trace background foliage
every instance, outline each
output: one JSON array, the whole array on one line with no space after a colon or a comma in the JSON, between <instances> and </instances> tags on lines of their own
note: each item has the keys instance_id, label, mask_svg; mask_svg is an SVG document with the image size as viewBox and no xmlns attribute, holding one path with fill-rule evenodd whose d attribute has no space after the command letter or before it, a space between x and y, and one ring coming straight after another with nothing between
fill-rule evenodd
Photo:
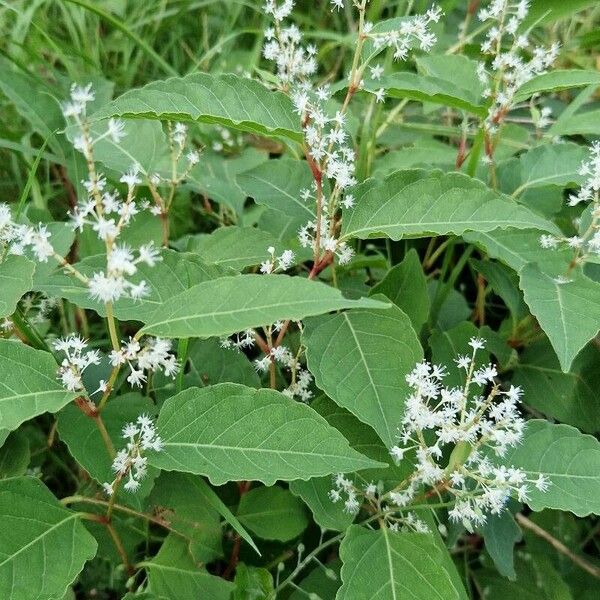
<instances>
[{"instance_id":1,"label":"background foliage","mask_svg":"<svg viewBox=\"0 0 600 600\"><path fill-rule=\"evenodd\" d=\"M85 194L86 166L60 108L73 83L92 83L96 93L87 110L99 132L109 117L123 117L127 135L119 145L106 138L95 146L95 159L114 185L135 160L149 173L169 174L168 122L186 122L192 145L204 151L176 192L166 223L148 213L138 215L126 234L129 245L168 242L156 267L140 266L135 282L145 280L151 293L140 301L122 298L113 307L121 339L137 333L171 338L182 369L173 380L158 373L137 391L120 374L100 415L81 407L81 393L66 391L56 377L59 357L50 344L55 337L79 331L103 357L86 371L84 396L110 375L107 307L55 264L3 253L0 269L0 483L0 597L13 599L136 598L147 600L237 599L505 598L596 599L600 574L600 443L599 365L600 277L597 257L575 267L570 247L541 248L540 235L572 237L590 225L592 210L564 202L586 181L579 168L600 133L600 8L591 0L533 0L525 24L534 43L562 45L554 68L517 89L517 106L503 125L490 170L481 123L489 110L475 68L485 27L474 16L482 1L444 0L434 48L396 64L387 48L378 59L388 69L379 83L366 77L349 110L347 126L357 153L353 209L341 209L339 236L355 251L349 263L318 262L297 240L298 229L316 214L300 194L314 179L302 150L302 124L289 97L279 90L261 51L270 18L255 0L5 0L0 2L0 181L4 199L24 222L46 224L57 254L90 276L102 264L104 247L89 229L73 233L65 216ZM450 385L461 383L452 358L465 352L472 336L481 336L502 380L524 389L522 413L529 419L524 440L504 460L531 474L543 473L552 484L471 531L451 520L435 494L427 495L419 512L430 533L391 532L371 514L350 515L328 498L336 472L391 488L410 473L409 459L398 464L390 457L409 391L405 376L423 357L448 366ZM319 77L334 85L336 107L344 98L358 27L350 5L333 12L329 2L299 2L292 15L308 42L318 45ZM165 448L150 457L147 476L136 494L119 493L114 505L104 496L101 483L114 479L107 447L122 448L121 428L143 412L155 417ZM314 377L306 403L284 396L291 377L282 367L263 374L252 365L264 348L226 349L219 339L287 319L303 323L284 328L285 341ZM378 27L429 8L422 0L369 1L366 17ZM258 273L270 246L277 256L291 247L296 257L287 275ZM542 106L553 110L546 128L538 126ZM373 94L381 86L387 97L381 104ZM142 183L140 196L151 201L150 189Z\"/></svg>"}]
</instances>

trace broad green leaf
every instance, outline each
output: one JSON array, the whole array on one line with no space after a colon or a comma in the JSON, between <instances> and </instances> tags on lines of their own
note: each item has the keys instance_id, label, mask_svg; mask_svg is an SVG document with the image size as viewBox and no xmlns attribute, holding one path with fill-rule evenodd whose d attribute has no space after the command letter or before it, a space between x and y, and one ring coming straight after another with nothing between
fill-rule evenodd
<instances>
[{"instance_id":1,"label":"broad green leaf","mask_svg":"<svg viewBox=\"0 0 600 600\"><path fill-rule=\"evenodd\" d=\"M186 387L196 386L201 387L228 382L237 383L256 388L260 387L260 379L254 367L243 352L234 348L222 348L218 340L211 338L204 340L194 340L188 353L189 371L185 373Z\"/></svg>"},{"instance_id":2,"label":"broad green leaf","mask_svg":"<svg viewBox=\"0 0 600 600\"><path fill-rule=\"evenodd\" d=\"M206 475L215 486L229 481L256 480L271 486L277 480L304 479L339 472L348 472L363 468L382 466L350 448L347 440L312 409L306 405L292 401L278 392L265 389L258 390L235 384L222 384L205 388L190 388L168 399L161 409L157 425L158 431L164 442L164 450L151 456L148 462L160 468Z\"/></svg>"},{"instance_id":3,"label":"broad green leaf","mask_svg":"<svg viewBox=\"0 0 600 600\"><path fill-rule=\"evenodd\" d=\"M242 496L238 507L237 516L240 522L262 539L275 540L286 542L298 537L306 528L309 522L303 503L289 491L278 486L270 487L257 487L249 491Z\"/></svg>"},{"instance_id":4,"label":"broad green leaf","mask_svg":"<svg viewBox=\"0 0 600 600\"><path fill-rule=\"evenodd\" d=\"M162 473L156 481L150 498L150 502L168 511L168 519L171 530L190 540L189 549L194 560L204 563L211 562L223 554L221 541L222 535L219 512L209 503L205 501L208 486L202 478L189 474L170 472L172 473Z\"/></svg>"},{"instance_id":5,"label":"broad green leaf","mask_svg":"<svg viewBox=\"0 0 600 600\"><path fill-rule=\"evenodd\" d=\"M269 233L253 227L236 227L232 226L219 228L209 234L202 234L189 237L184 249L193 254L197 254L202 261L237 270L241 270L249 266L257 265L269 258L268 247L273 246L278 253L285 249L279 241Z\"/></svg>"},{"instance_id":6,"label":"broad green leaf","mask_svg":"<svg viewBox=\"0 0 600 600\"><path fill-rule=\"evenodd\" d=\"M600 329L600 284L575 271L571 280L564 282L561 278L542 272L535 264L524 266L520 273L520 286L524 293L525 301L547 335L557 355L563 371L568 371L574 359L587 342L595 336Z\"/></svg>"},{"instance_id":7,"label":"broad green leaf","mask_svg":"<svg viewBox=\"0 0 600 600\"><path fill-rule=\"evenodd\" d=\"M552 424L544 420L529 420L525 429L522 442L501 459L503 464L522 468L530 477L535 478L540 473L546 476L550 482L549 488L544 493L531 485L527 503L532 509L537 511L548 508L570 511L581 517L590 514L600 514L600 443L596 438L580 432L571 426Z\"/></svg>"},{"instance_id":8,"label":"broad green leaf","mask_svg":"<svg viewBox=\"0 0 600 600\"><path fill-rule=\"evenodd\" d=\"M477 61L470 59L463 55L457 54L426 54L416 58L417 68L422 75L432 76L444 80L460 87L462 93L466 96L470 96L474 103L480 108L483 103L483 97L484 87L477 73L478 65Z\"/></svg>"},{"instance_id":9,"label":"broad green leaf","mask_svg":"<svg viewBox=\"0 0 600 600\"><path fill-rule=\"evenodd\" d=\"M71 403L63 409L58 416L57 427L60 438L67 446L74 459L99 483L110 482L114 481L114 472L112 468L112 459L108 453L102 437L94 420L83 413L75 404ZM122 429L125 424L134 421L142 414L152 414L156 409L149 398L144 398L140 393L129 393L115 398L108 402L102 413L102 419L107 431L116 450L125 447L127 441L122 436ZM149 476L142 483L141 489L136 492L136 497L146 497L150 492L154 478L158 474L155 469L150 469ZM128 498L126 491L118 495L122 501Z\"/></svg>"},{"instance_id":10,"label":"broad green leaf","mask_svg":"<svg viewBox=\"0 0 600 600\"><path fill-rule=\"evenodd\" d=\"M552 70L548 72L537 76L523 84L517 91L514 98L514 102L521 102L526 100L535 94L543 92L556 92L572 88L582 87L594 84L600 85L600 73L596 71L576 70Z\"/></svg>"},{"instance_id":11,"label":"broad green leaf","mask_svg":"<svg viewBox=\"0 0 600 600\"><path fill-rule=\"evenodd\" d=\"M19 342L0 339L0 393L0 428L14 431L21 423L45 412L56 412L75 398L77 394L66 390L59 384L56 378L58 366L51 353L29 347Z\"/></svg>"},{"instance_id":12,"label":"broad green leaf","mask_svg":"<svg viewBox=\"0 0 600 600\"><path fill-rule=\"evenodd\" d=\"M0 479L20 476L25 474L31 458L30 446L28 438L23 431L14 431L8 437L4 443L0 447Z\"/></svg>"},{"instance_id":13,"label":"broad green leaf","mask_svg":"<svg viewBox=\"0 0 600 600\"><path fill-rule=\"evenodd\" d=\"M378 530L371 530L358 526L351 526L340 547L340 556L343 563L341 574L343 584L336 597L337 600L387 600L391 599L438 600L460 599L465 597L464 591L458 589L445 565L442 551L435 542L431 534L392 532L385 528Z\"/></svg>"},{"instance_id":14,"label":"broad green leaf","mask_svg":"<svg viewBox=\"0 0 600 600\"><path fill-rule=\"evenodd\" d=\"M435 139L424 138L422 139L417 139L412 145L388 152L376 160L373 165L374 171L374 176L380 176L384 177L396 171L414 168L438 167L446 170L455 165L457 149Z\"/></svg>"},{"instance_id":15,"label":"broad green leaf","mask_svg":"<svg viewBox=\"0 0 600 600\"><path fill-rule=\"evenodd\" d=\"M235 587L232 600L275 600L275 596L273 578L271 574L267 569L263 568L248 566L243 563L239 563L236 568L235 582Z\"/></svg>"},{"instance_id":16,"label":"broad green leaf","mask_svg":"<svg viewBox=\"0 0 600 600\"><path fill-rule=\"evenodd\" d=\"M172 164L168 138L164 131L161 123L151 120L124 121L124 137L117 143L106 133L108 128L106 121L95 123L91 126L92 135L100 140L94 144L94 159L119 174L127 171L131 165L138 164L143 174L149 175L157 173L168 180L172 175ZM66 131L68 138L72 141L80 132L79 126L71 125Z\"/></svg>"},{"instance_id":17,"label":"broad green leaf","mask_svg":"<svg viewBox=\"0 0 600 600\"><path fill-rule=\"evenodd\" d=\"M333 487L333 482L332 477L324 477L312 478L307 481L298 480L290 482L290 491L301 498L307 504L311 511L315 521L321 528L337 531L344 531L354 520L356 514L345 512L343 502L334 503L329 497L329 493Z\"/></svg>"},{"instance_id":18,"label":"broad green leaf","mask_svg":"<svg viewBox=\"0 0 600 600\"><path fill-rule=\"evenodd\" d=\"M346 308L360 307L385 308L385 304L370 299L350 300L343 297L339 291L319 282L279 275L242 275L234 277L225 277L199 284L165 301L148 320L144 333L166 337L200 337L221 336L286 319L298 320L306 317Z\"/></svg>"},{"instance_id":19,"label":"broad green leaf","mask_svg":"<svg viewBox=\"0 0 600 600\"><path fill-rule=\"evenodd\" d=\"M285 136L298 141L302 139L300 120L294 113L291 100L281 92L269 90L257 81L231 74L217 75L197 72L184 77L153 82L141 88L128 91L92 115L93 120L117 116L121 117L211 123L215 123L243 131L269 136Z\"/></svg>"},{"instance_id":20,"label":"broad green leaf","mask_svg":"<svg viewBox=\"0 0 600 600\"><path fill-rule=\"evenodd\" d=\"M514 565L514 545L521 540L522 536L520 528L515 521L513 516L508 509L497 515L491 515L480 529L480 533L483 535L486 549L492 558L499 573L504 576L514 580L516 576Z\"/></svg>"},{"instance_id":21,"label":"broad green leaf","mask_svg":"<svg viewBox=\"0 0 600 600\"><path fill-rule=\"evenodd\" d=\"M33 600L61 598L87 561L95 556L97 543L81 523L78 514L63 507L39 479L28 477L0 480L0 597L8 599Z\"/></svg>"},{"instance_id":22,"label":"broad green leaf","mask_svg":"<svg viewBox=\"0 0 600 600\"><path fill-rule=\"evenodd\" d=\"M560 119L552 126L552 134L561 136L568 135L600 135L600 110L596 109L583 112Z\"/></svg>"},{"instance_id":23,"label":"broad green leaf","mask_svg":"<svg viewBox=\"0 0 600 600\"><path fill-rule=\"evenodd\" d=\"M464 295L452 287L448 288L444 286L437 280L429 280L427 287L429 302L431 306L429 318L433 325L439 330L444 331L452 328L468 319L472 312L472 308L469 305ZM437 303L438 293L443 295L441 306L440 304L437 314L433 314Z\"/></svg>"},{"instance_id":24,"label":"broad green leaf","mask_svg":"<svg viewBox=\"0 0 600 600\"><path fill-rule=\"evenodd\" d=\"M482 104L481 96L475 90L466 88L452 80L429 75L417 74L405 71L400 71L384 76L376 81L367 82L365 89L372 92L380 88L385 88L387 96L395 98L404 98L421 102L430 102L467 111L479 116L485 116L487 109Z\"/></svg>"},{"instance_id":25,"label":"broad green leaf","mask_svg":"<svg viewBox=\"0 0 600 600\"><path fill-rule=\"evenodd\" d=\"M200 192L216 202L224 204L234 209L238 214L242 214L247 195L235 179L238 175L254 168L268 160L268 152L249 147L242 150L239 154L232 157L226 157L219 153L208 151L203 152L200 162L192 168L189 176L186 180L186 186Z\"/></svg>"},{"instance_id":26,"label":"broad green leaf","mask_svg":"<svg viewBox=\"0 0 600 600\"><path fill-rule=\"evenodd\" d=\"M500 262L473 260L471 262L476 270L481 273L497 295L504 301L515 321L524 317L528 314L528 310L524 302L522 294L518 286L519 280L515 272Z\"/></svg>"},{"instance_id":27,"label":"broad green leaf","mask_svg":"<svg viewBox=\"0 0 600 600\"><path fill-rule=\"evenodd\" d=\"M418 254L415 249L411 249L400 263L388 271L383 280L373 287L369 295L382 294L386 296L398 306L410 319L414 328L418 332L428 317L430 303L427 291L427 281Z\"/></svg>"},{"instance_id":28,"label":"broad green leaf","mask_svg":"<svg viewBox=\"0 0 600 600\"><path fill-rule=\"evenodd\" d=\"M306 321L303 339L306 349L308 367L315 377L316 384L331 398L342 407L346 408L364 422L372 426L388 447L394 445L404 410L404 399L409 390L404 377L423 356L422 349L408 317L397 306L387 310L351 310L340 314L323 316Z\"/></svg>"},{"instance_id":29,"label":"broad green leaf","mask_svg":"<svg viewBox=\"0 0 600 600\"><path fill-rule=\"evenodd\" d=\"M519 156L517 169L511 164L508 171L516 186L511 186L510 190L504 189L515 197L528 189L552 185L561 187L581 185L584 179L578 172L582 162L588 155L587 149L580 145L569 143L554 145L550 144L538 146Z\"/></svg>"},{"instance_id":30,"label":"broad green leaf","mask_svg":"<svg viewBox=\"0 0 600 600\"><path fill-rule=\"evenodd\" d=\"M6 317L12 314L16 309L18 302L25 293L32 289L35 264L23 256L18 256L10 255L2 262L0 262L0 317Z\"/></svg>"},{"instance_id":31,"label":"broad green leaf","mask_svg":"<svg viewBox=\"0 0 600 600\"><path fill-rule=\"evenodd\" d=\"M157 309L175 295L188 289L199 283L222 276L229 271L217 265L207 264L198 257L188 253L179 253L172 250L163 249L161 252L162 260L151 267L143 263L139 263L137 273L128 279L134 283L146 281L150 294L138 300L123 298L114 303L114 314L119 319L146 322ZM56 272L35 287L49 295L65 298L83 308L94 309L100 316L106 316L104 304L91 298L87 286L78 280L64 272ZM76 265L79 271L89 277L95 272L106 269L106 255L98 255L85 259Z\"/></svg>"},{"instance_id":32,"label":"broad green leaf","mask_svg":"<svg viewBox=\"0 0 600 600\"><path fill-rule=\"evenodd\" d=\"M522 230L509 228L505 230L500 230L484 233L466 232L462 237L469 243L475 243L483 247L491 258L498 259L516 271L520 271L523 267L530 263L537 263L545 270L549 268L567 271L566 270L573 255L571 251L565 250L554 250L550 251L541 247L539 237L545 233L541 230L529 229Z\"/></svg>"},{"instance_id":33,"label":"broad green leaf","mask_svg":"<svg viewBox=\"0 0 600 600\"><path fill-rule=\"evenodd\" d=\"M562 371L552 347L544 340L529 347L521 354L519 362L513 371L512 383L521 387L524 392L524 402L544 415L564 423L575 426L590 434L600 431L600 400L597 392L600 387L600 374L597 369L600 353L593 344L588 344L575 360L569 372Z\"/></svg>"},{"instance_id":34,"label":"broad green leaf","mask_svg":"<svg viewBox=\"0 0 600 600\"><path fill-rule=\"evenodd\" d=\"M364 238L387 236L396 241L404 237L423 237L453 233L459 235L467 231L489 231L500 228L537 228L554 232L558 231L554 225L506 197L493 191L481 182L459 173L444 174L440 171L427 172L418 170L407 170L392 174L382 181L368 180L355 188L356 207L344 212L343 236Z\"/></svg>"},{"instance_id":35,"label":"broad green leaf","mask_svg":"<svg viewBox=\"0 0 600 600\"><path fill-rule=\"evenodd\" d=\"M148 589L160 598L183 600L209 599L214 600L229 600L234 587L232 583L210 574L204 569L198 566L189 551L185 540L175 534L171 533L167 537L156 556L152 560L140 563L146 570L148 574Z\"/></svg>"},{"instance_id":36,"label":"broad green leaf","mask_svg":"<svg viewBox=\"0 0 600 600\"><path fill-rule=\"evenodd\" d=\"M538 25L552 23L563 18L572 18L578 12L596 4L596 0L569 0L566 2L563 0L532 0L527 17L521 26L524 30L534 25Z\"/></svg>"},{"instance_id":37,"label":"broad green leaf","mask_svg":"<svg viewBox=\"0 0 600 600\"><path fill-rule=\"evenodd\" d=\"M237 177L238 184L255 202L283 212L287 215L304 219L305 221L314 220L315 216L313 207L314 201L302 199L301 194L302 189L311 189L313 178L306 161L283 158L276 160L270 160L249 171L245 172Z\"/></svg>"}]
</instances>

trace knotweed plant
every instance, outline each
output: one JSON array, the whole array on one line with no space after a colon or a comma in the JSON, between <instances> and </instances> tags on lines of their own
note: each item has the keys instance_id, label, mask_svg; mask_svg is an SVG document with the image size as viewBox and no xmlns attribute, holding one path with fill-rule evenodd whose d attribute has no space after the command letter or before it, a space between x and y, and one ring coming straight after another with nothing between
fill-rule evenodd
<instances>
[{"instance_id":1,"label":"knotweed plant","mask_svg":"<svg viewBox=\"0 0 600 600\"><path fill-rule=\"evenodd\" d=\"M597 39L600 13L591 2L500 0L382 2L374 0L199 2L3 2L0 11L2 154L0 214L0 599L283 600L595 598L599 593L600 413L597 403L600 312L600 164Z\"/></svg>"}]
</instances>

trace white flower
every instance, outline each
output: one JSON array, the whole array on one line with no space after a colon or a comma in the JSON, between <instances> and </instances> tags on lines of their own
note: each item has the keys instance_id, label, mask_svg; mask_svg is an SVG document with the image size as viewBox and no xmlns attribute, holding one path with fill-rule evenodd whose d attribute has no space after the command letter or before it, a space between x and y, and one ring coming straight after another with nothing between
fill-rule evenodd
<instances>
[{"instance_id":1,"label":"white flower","mask_svg":"<svg viewBox=\"0 0 600 600\"><path fill-rule=\"evenodd\" d=\"M124 120L111 118L108 122L108 128L107 132L110 138L117 144L126 136L125 130L125 124Z\"/></svg>"},{"instance_id":2,"label":"white flower","mask_svg":"<svg viewBox=\"0 0 600 600\"><path fill-rule=\"evenodd\" d=\"M375 66L369 67L371 76L371 78L375 80L379 80L383 74L384 70L384 69L380 64L376 64Z\"/></svg>"},{"instance_id":3,"label":"white flower","mask_svg":"<svg viewBox=\"0 0 600 600\"><path fill-rule=\"evenodd\" d=\"M125 184L129 187L133 187L141 183L142 180L139 176L140 170L140 166L137 164L133 164L128 171L121 176L120 181Z\"/></svg>"},{"instance_id":4,"label":"white flower","mask_svg":"<svg viewBox=\"0 0 600 600\"><path fill-rule=\"evenodd\" d=\"M65 357L62 362L58 370L58 377L61 381L64 387L70 391L83 391L84 387L82 379L83 372L92 364L100 364L100 355L97 350L86 351L88 342L74 333L66 337L56 340L53 344L56 351L64 353Z\"/></svg>"}]
</instances>

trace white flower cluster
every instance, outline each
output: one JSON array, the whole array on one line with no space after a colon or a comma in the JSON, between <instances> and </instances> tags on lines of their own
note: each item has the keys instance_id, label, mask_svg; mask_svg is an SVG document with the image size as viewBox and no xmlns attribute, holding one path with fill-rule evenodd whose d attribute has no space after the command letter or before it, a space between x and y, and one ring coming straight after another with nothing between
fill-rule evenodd
<instances>
[{"instance_id":1,"label":"white flower cluster","mask_svg":"<svg viewBox=\"0 0 600 600\"><path fill-rule=\"evenodd\" d=\"M457 366L466 372L465 386L461 388L444 388L442 381L446 374L446 368L423 361L405 378L414 391L406 400L406 411L399 434L399 445L391 448L391 454L398 463L407 452L414 450L416 454L415 473L388 495L392 504L401 507L409 505L424 486L431 486L436 492L450 494L456 502L449 514L453 520L462 522L468 529L485 522L488 514L500 514L512 494L522 501L527 501L530 483L544 492L549 483L543 475L532 481L522 469L496 465L492 458L505 456L507 450L521 441L525 423L518 413L517 405L522 393L518 387L511 386L508 391L502 391L496 382L497 372L492 364L476 367L476 353L485 346L480 338L471 338L471 356L459 356L456 360ZM449 444L454 447L447 465L442 464L444 450ZM480 392L491 386L489 393Z\"/></svg>"},{"instance_id":2,"label":"white flower cluster","mask_svg":"<svg viewBox=\"0 0 600 600\"><path fill-rule=\"evenodd\" d=\"M45 225L41 223L35 227L24 224L16 223L13 219L9 205L5 203L0 203L0 245L4 247L7 254L22 255L29 249L37 260L41 262L47 262L48 258L54 255L54 250L50 241L51 234Z\"/></svg>"},{"instance_id":3,"label":"white flower cluster","mask_svg":"<svg viewBox=\"0 0 600 600\"><path fill-rule=\"evenodd\" d=\"M261 273L268 274L274 273L278 271L284 271L290 268L294 262L295 256L294 252L291 250L284 250L280 256L276 257L275 254L275 248L271 246L266 249L270 256L267 260L261 263L260 268Z\"/></svg>"},{"instance_id":4,"label":"white flower cluster","mask_svg":"<svg viewBox=\"0 0 600 600\"><path fill-rule=\"evenodd\" d=\"M218 135L218 139L212 141L211 147L213 151L218 153L228 151L235 151L241 149L245 140L242 135L238 134L234 136L230 130L217 124L214 129Z\"/></svg>"},{"instance_id":5,"label":"white flower cluster","mask_svg":"<svg viewBox=\"0 0 600 600\"><path fill-rule=\"evenodd\" d=\"M316 56L317 50L314 45L302 46L302 35L298 27L293 24L287 27L281 27L282 21L290 15L294 6L294 0L286 0L279 6L275 0L267 0L264 9L267 14L271 15L274 21L274 27L269 27L265 32L266 43L263 49L263 54L266 59L276 64L278 77L284 88L289 90L289 86L305 80L316 72L317 68Z\"/></svg>"},{"instance_id":6,"label":"white flower cluster","mask_svg":"<svg viewBox=\"0 0 600 600\"><path fill-rule=\"evenodd\" d=\"M281 392L290 398L306 402L312 398L313 394L309 388L313 380L312 374L301 366L299 359L286 346L277 346L270 349L270 353L262 358L254 361L255 368L259 372L266 372L269 368L271 362L275 362L279 364L290 371L291 377L291 384ZM273 327L273 331L280 329L281 324L276 323Z\"/></svg>"},{"instance_id":7,"label":"white flower cluster","mask_svg":"<svg viewBox=\"0 0 600 600\"><path fill-rule=\"evenodd\" d=\"M584 262L590 257L600 255L600 141L594 141L590 148L590 155L588 160L583 161L578 172L586 180L577 193L569 195L568 202L569 206L576 206L581 203L590 203L589 223L579 235L568 237L561 237L545 234L540 237L540 244L543 248L554 249L561 247L571 248L575 253L573 265Z\"/></svg>"},{"instance_id":8,"label":"white flower cluster","mask_svg":"<svg viewBox=\"0 0 600 600\"><path fill-rule=\"evenodd\" d=\"M58 370L58 377L65 388L70 391L82 391L85 389L82 379L83 372L92 364L96 365L100 363L100 353L96 350L87 350L88 345L86 340L77 335L73 334L53 342L53 346L56 351L66 354Z\"/></svg>"},{"instance_id":9,"label":"white flower cluster","mask_svg":"<svg viewBox=\"0 0 600 600\"><path fill-rule=\"evenodd\" d=\"M235 349L239 351L244 349L253 347L255 343L255 333L253 329L248 329L241 332L234 334L233 337L224 337L220 339L220 347L226 349Z\"/></svg>"},{"instance_id":10,"label":"white flower cluster","mask_svg":"<svg viewBox=\"0 0 600 600\"><path fill-rule=\"evenodd\" d=\"M127 477L124 487L127 491L134 492L138 490L142 480L147 475L147 459L144 453L149 450L159 452L163 449L163 442L157 434L153 420L146 415L140 415L135 422L128 423L123 427L122 437L127 440L126 446L118 452L112 464L112 468L116 475L115 480L111 483L104 482L103 486L105 493L110 496L114 494L121 480Z\"/></svg>"},{"instance_id":11,"label":"white flower cluster","mask_svg":"<svg viewBox=\"0 0 600 600\"><path fill-rule=\"evenodd\" d=\"M74 141L74 147L85 155L88 168L88 179L82 182L87 193L86 197L79 202L70 215L74 229L82 230L85 225L89 225L106 245L106 269L97 271L90 278L80 277L87 283L91 297L106 303L115 301L123 297L138 299L146 296L149 292L148 284L144 281L134 284L128 278L135 274L141 262L153 267L161 258L156 249L150 244L142 246L135 252L125 244L118 244L118 238L139 212L149 206L148 202L142 202L139 207L134 201L136 188L141 182L141 167L135 163L119 180L127 186L126 198L121 197L117 190L109 190L106 178L103 174L96 171L93 147L102 139L109 137L116 143L120 142L124 135L124 124L120 121L110 120L106 132L93 137L86 114L87 104L95 98L91 85L83 87L73 85L70 101L63 105L63 114L78 127L79 132Z\"/></svg>"},{"instance_id":12,"label":"white flower cluster","mask_svg":"<svg viewBox=\"0 0 600 600\"><path fill-rule=\"evenodd\" d=\"M430 29L431 23L437 23L443 14L442 10L437 6L433 6L422 15L417 15L404 19L396 30L381 32L374 32L372 24L367 23L364 28L364 33L367 38L372 40L375 50L380 50L384 48L390 48L394 50L393 56L394 60L406 60L411 49L418 48L423 51L427 52L431 50L437 41L437 36Z\"/></svg>"},{"instance_id":13,"label":"white flower cluster","mask_svg":"<svg viewBox=\"0 0 600 600\"><path fill-rule=\"evenodd\" d=\"M125 244L113 246L107 256L107 266L106 271L100 271L93 274L88 283L90 296L103 302L113 302L123 297L128 297L135 300L143 298L150 293L150 288L144 279L135 284L127 278L137 273L139 263L152 267L162 259L158 251L151 242L139 247L136 256L131 248Z\"/></svg>"},{"instance_id":14,"label":"white flower cluster","mask_svg":"<svg viewBox=\"0 0 600 600\"><path fill-rule=\"evenodd\" d=\"M377 486L372 482L360 488L342 473L336 475L333 481L333 487L329 492L329 498L334 504L343 501L345 512L356 516L363 504L369 504L374 511L382 513L385 525L392 531L410 531L420 533L429 533L429 528L424 521L418 518L414 512L390 510L383 508L384 496L382 492L382 486Z\"/></svg>"},{"instance_id":15,"label":"white flower cluster","mask_svg":"<svg viewBox=\"0 0 600 600\"><path fill-rule=\"evenodd\" d=\"M518 88L537 75L544 73L556 60L559 50L559 43L553 43L550 48L538 47L531 47L527 34L519 31L521 25L529 12L529 1L492 0L489 6L479 11L479 19L484 22L493 22L480 49L483 53L492 57L491 66L491 73L487 71L485 64L479 63L478 74L481 82L486 86L483 96L491 98L492 102L486 121L488 132L495 133L497 127L514 105L514 98ZM529 61L522 57L522 50L528 50L531 55ZM508 49L503 52L503 47L507 45L506 39L508 39ZM546 111L545 119L549 116Z\"/></svg>"},{"instance_id":16,"label":"white flower cluster","mask_svg":"<svg viewBox=\"0 0 600 600\"><path fill-rule=\"evenodd\" d=\"M148 373L162 372L169 377L175 377L180 367L175 355L171 354L172 341L159 338L146 338L143 345L136 339L130 338L128 342L124 343L119 350L111 350L109 357L112 367L116 367L127 364L130 370L127 380L132 386L140 387L147 381Z\"/></svg>"}]
</instances>

